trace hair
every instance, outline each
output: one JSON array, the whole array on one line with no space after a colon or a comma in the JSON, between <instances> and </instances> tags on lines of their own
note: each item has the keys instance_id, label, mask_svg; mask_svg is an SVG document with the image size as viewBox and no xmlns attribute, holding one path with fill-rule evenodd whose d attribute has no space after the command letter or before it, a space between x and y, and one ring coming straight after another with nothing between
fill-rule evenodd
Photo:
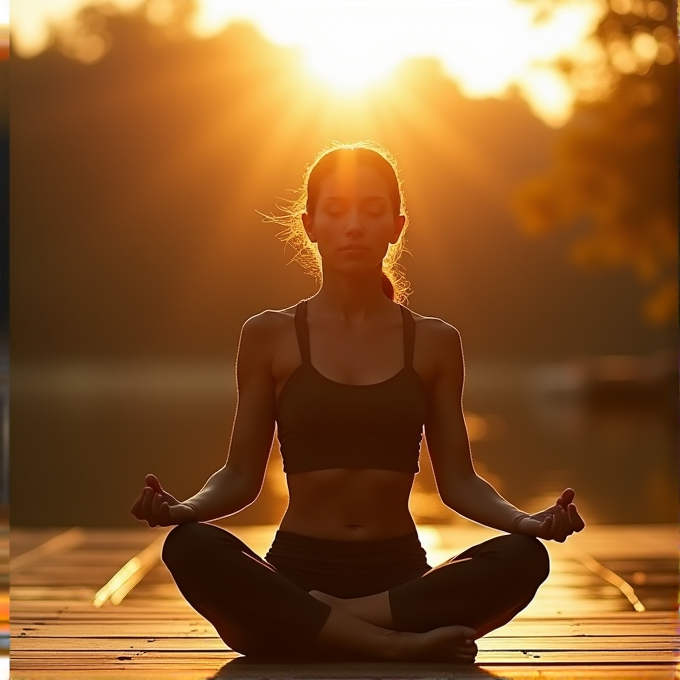
<instances>
[{"instance_id":1,"label":"hair","mask_svg":"<svg viewBox=\"0 0 680 680\"><path fill-rule=\"evenodd\" d=\"M291 261L297 261L307 273L312 274L319 283L322 279L321 257L316 245L310 241L304 228L302 218L303 213L313 214L322 181L336 170L340 164L350 159L359 165L373 168L386 182L395 218L403 214L406 220L397 243L390 244L383 261L381 284L382 290L389 299L401 304L407 304L407 299L411 291L399 261L403 252L407 252L404 235L409 222L395 158L383 147L371 140L346 144L335 142L320 151L304 172L302 187L297 192L299 197L290 201L290 205L276 207L284 213L278 216L264 216L266 220L286 227L277 236L287 244L292 245L296 252Z\"/></svg>"}]
</instances>

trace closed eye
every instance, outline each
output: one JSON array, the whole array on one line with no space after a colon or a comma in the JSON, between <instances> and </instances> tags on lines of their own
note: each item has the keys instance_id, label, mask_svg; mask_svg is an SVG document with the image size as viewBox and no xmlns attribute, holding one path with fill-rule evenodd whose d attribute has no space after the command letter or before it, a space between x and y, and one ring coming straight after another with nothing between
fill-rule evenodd
<instances>
[{"instance_id":1,"label":"closed eye","mask_svg":"<svg viewBox=\"0 0 680 680\"><path fill-rule=\"evenodd\" d=\"M386 208L386 203L384 199L378 197L367 199L364 203L363 209L366 213L372 216L379 216L383 214Z\"/></svg>"}]
</instances>

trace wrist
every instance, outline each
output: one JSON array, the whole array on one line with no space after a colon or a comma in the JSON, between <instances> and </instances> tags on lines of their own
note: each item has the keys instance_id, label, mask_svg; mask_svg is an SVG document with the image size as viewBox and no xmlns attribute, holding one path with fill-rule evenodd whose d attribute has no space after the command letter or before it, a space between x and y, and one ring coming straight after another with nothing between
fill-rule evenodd
<instances>
[{"instance_id":1,"label":"wrist","mask_svg":"<svg viewBox=\"0 0 680 680\"><path fill-rule=\"evenodd\" d=\"M517 515L511 524L510 533L521 533L520 528L521 521L531 516L527 513L522 513Z\"/></svg>"},{"instance_id":2,"label":"wrist","mask_svg":"<svg viewBox=\"0 0 680 680\"><path fill-rule=\"evenodd\" d=\"M189 508L193 511L194 517L193 521L197 522L201 520L199 520L198 511L194 504L190 502L185 501L181 504Z\"/></svg>"}]
</instances>

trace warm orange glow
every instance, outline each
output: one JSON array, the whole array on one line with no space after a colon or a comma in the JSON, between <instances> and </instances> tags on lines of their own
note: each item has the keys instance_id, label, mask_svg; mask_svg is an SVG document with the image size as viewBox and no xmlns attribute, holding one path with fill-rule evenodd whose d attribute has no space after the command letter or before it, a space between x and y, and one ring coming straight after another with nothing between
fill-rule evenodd
<instances>
[{"instance_id":1,"label":"warm orange glow","mask_svg":"<svg viewBox=\"0 0 680 680\"><path fill-rule=\"evenodd\" d=\"M471 97L502 96L513 83L521 89L538 115L551 124L561 124L569 117L576 96L565 77L548 65L561 56L575 53L592 32L606 7L599 0L573 1L559 5L538 22L536 6L511 0L494 0L492 9L488 2L426 3L413 0L396 4L376 0L365 2L328 0L324 3L304 2L295 4L295 11L285 4L280 7L264 2L224 3L219 0L202 0L195 24L195 32L207 36L231 20L244 19L254 22L267 37L278 44L301 47L308 71L316 79L340 92L357 92L384 81L402 62L411 57L436 57L450 77L458 82L464 93ZM648 40L643 48L646 56L651 51Z\"/></svg>"},{"instance_id":2,"label":"warm orange glow","mask_svg":"<svg viewBox=\"0 0 680 680\"><path fill-rule=\"evenodd\" d=\"M309 79L342 95L363 93L382 83L407 59L415 57L434 57L467 97L503 97L514 87L523 94L536 114L550 125L561 126L570 116L577 97L576 87L553 65L561 58L576 59L587 76L589 89L601 94L611 83L605 68L606 52L586 47L607 7L605 0L569 0L547 8L543 4L506 0L470 0L452 3L405 0L397 4L381 0L301 0L293 5L262 0L198 0L192 30L199 38L213 35L235 21L251 22L273 43L300 49ZM15 3L12 20L13 41L16 51L24 57L37 53L48 43L50 25L66 27L87 0L35 0L30 3ZM648 69L651 62L668 60L670 48L665 38L647 34L636 39L632 50L618 51L614 57L623 72ZM85 62L97 61L107 49L100 36L75 35L70 55ZM149 20L162 25L172 6L167 0L151 0L145 7ZM116 0L113 4L120 9L139 8L142 0ZM664 6L652 3L649 11L659 16Z\"/></svg>"}]
</instances>

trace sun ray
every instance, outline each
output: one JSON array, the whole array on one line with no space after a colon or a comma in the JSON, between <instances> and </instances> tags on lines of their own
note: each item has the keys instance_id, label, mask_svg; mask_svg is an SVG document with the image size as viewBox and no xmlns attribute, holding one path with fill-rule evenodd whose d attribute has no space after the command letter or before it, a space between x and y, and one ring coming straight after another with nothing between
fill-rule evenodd
<instances>
[{"instance_id":1,"label":"sun ray","mask_svg":"<svg viewBox=\"0 0 680 680\"><path fill-rule=\"evenodd\" d=\"M403 84L399 89L393 90L389 100L394 116L404 125L450 163L454 162L465 169L466 175L474 182L499 186L505 181L490 158L484 156L482 150L459 133L451 121L444 120L437 109L429 106L419 98L410 96L403 90ZM445 146L440 143L442 139L450 140Z\"/></svg>"}]
</instances>

